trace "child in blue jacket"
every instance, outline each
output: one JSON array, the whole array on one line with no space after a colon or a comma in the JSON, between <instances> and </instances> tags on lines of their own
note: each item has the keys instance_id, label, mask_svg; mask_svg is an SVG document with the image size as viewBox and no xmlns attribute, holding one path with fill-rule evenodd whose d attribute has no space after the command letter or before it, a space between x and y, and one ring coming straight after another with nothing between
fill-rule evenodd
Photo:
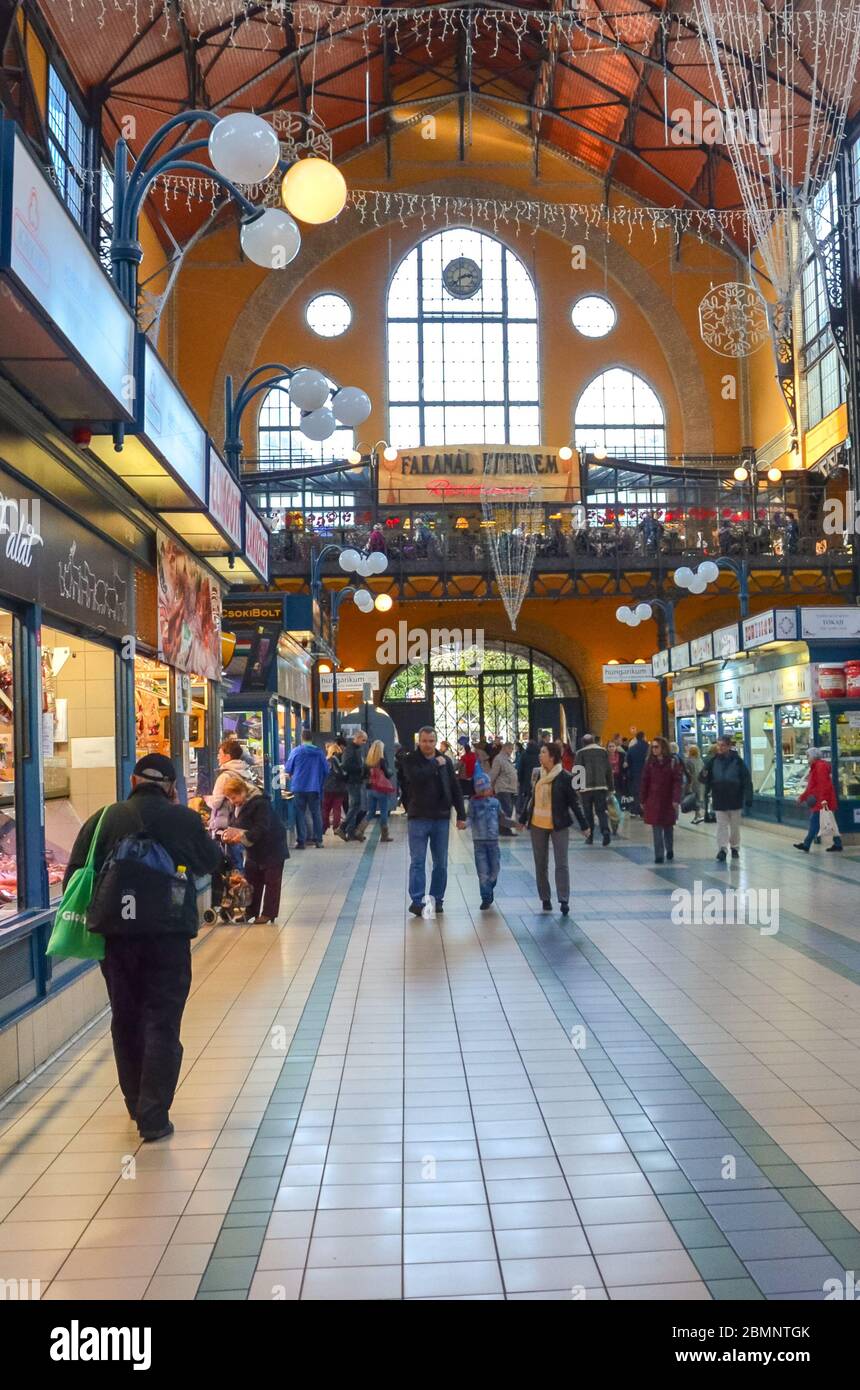
<instances>
[{"instance_id":1,"label":"child in blue jacket","mask_svg":"<svg viewBox=\"0 0 860 1390\"><path fill-rule=\"evenodd\" d=\"M500 864L499 834L500 804L498 798L492 795L490 779L477 764L474 772L472 796L469 801L468 822L472 835L476 870L478 875L481 897L480 908L485 911L492 906Z\"/></svg>"}]
</instances>

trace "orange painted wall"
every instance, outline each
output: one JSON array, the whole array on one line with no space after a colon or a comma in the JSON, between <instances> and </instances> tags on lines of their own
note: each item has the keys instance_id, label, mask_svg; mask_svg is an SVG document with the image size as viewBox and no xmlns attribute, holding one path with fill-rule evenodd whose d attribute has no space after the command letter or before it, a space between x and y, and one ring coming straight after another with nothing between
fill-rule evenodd
<instances>
[{"instance_id":1,"label":"orange painted wall","mask_svg":"<svg viewBox=\"0 0 860 1390\"><path fill-rule=\"evenodd\" d=\"M695 403L679 401L660 338L623 281L606 273L602 233L586 239L583 229L568 232L568 243L523 224L521 229L499 226L499 234L521 255L536 278L541 323L540 352L543 393L543 442L559 444L570 438L573 402L592 376L609 365L629 365L648 379L665 403L671 451L682 449L681 414ZM374 414L360 433L370 441L386 436L384 327L385 297L390 271L423 234L419 222L372 230L310 272L268 328L255 361L245 363L246 372L268 359L320 366L336 380L364 386L374 401ZM465 164L457 162L455 116L441 113L435 141L423 140L417 126L394 136L394 178L386 182L383 146L379 144L342 165L352 187L464 192L464 179L493 187L497 194L601 204L604 186L585 171L544 150L540 183L533 181L530 143L487 117L475 114L472 146ZM237 259L238 229L231 223L200 243L185 262L176 295L177 368L184 390L205 420L220 361L240 309L266 273ZM713 421L715 452L734 452L741 444L738 403L723 401L720 391L727 364L700 341L697 303L713 282L736 277L736 262L719 250L684 237L679 261L673 257L669 235L620 229L612 234L619 247L636 257L681 317L688 338L684 349L695 356L703 373ZM348 296L355 314L350 330L339 339L320 339L305 326L304 309L312 295L328 288ZM619 311L616 329L604 340L589 340L574 332L568 318L573 300L588 291L607 292ZM571 269L571 244L585 246L586 269ZM253 419L246 437L246 453L255 453ZM305 243L310 247L316 232L304 228Z\"/></svg>"}]
</instances>

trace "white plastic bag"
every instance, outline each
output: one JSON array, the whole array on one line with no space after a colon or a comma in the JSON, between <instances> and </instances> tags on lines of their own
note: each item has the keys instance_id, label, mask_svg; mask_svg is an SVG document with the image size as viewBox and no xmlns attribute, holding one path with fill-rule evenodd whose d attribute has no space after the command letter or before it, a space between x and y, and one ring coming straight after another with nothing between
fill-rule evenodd
<instances>
[{"instance_id":1,"label":"white plastic bag","mask_svg":"<svg viewBox=\"0 0 860 1390\"><path fill-rule=\"evenodd\" d=\"M838 823L832 810L830 809L824 801L820 812L819 833L822 840L831 841L839 835Z\"/></svg>"}]
</instances>

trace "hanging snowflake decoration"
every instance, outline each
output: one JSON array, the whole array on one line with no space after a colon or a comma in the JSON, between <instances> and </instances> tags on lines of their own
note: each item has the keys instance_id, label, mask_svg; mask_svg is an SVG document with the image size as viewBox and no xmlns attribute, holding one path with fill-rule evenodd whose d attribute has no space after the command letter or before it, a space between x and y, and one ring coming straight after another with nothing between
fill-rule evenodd
<instances>
[{"instance_id":1,"label":"hanging snowflake decoration","mask_svg":"<svg viewBox=\"0 0 860 1390\"><path fill-rule=\"evenodd\" d=\"M705 344L722 357L740 358L751 355L760 349L769 338L769 324L766 302L752 286L739 282L726 282L713 288L700 300L699 311L700 335Z\"/></svg>"}]
</instances>

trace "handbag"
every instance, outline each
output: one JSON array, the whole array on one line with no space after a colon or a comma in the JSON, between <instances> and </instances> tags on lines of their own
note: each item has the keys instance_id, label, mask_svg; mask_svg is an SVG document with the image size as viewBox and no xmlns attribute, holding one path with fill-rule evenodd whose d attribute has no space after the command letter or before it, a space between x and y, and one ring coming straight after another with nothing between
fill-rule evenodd
<instances>
[{"instance_id":1,"label":"handbag","mask_svg":"<svg viewBox=\"0 0 860 1390\"><path fill-rule=\"evenodd\" d=\"M386 777L379 765L370 768L369 785L370 790L382 794L390 794L394 793L396 789L392 782Z\"/></svg>"},{"instance_id":2,"label":"handbag","mask_svg":"<svg viewBox=\"0 0 860 1390\"><path fill-rule=\"evenodd\" d=\"M82 867L74 871L71 877L56 911L53 928L46 950L46 954L60 958L73 958L103 960L105 952L104 937L90 933L87 927L87 914L95 887L94 859L101 826L108 809L102 811L92 836L86 860Z\"/></svg>"},{"instance_id":3,"label":"handbag","mask_svg":"<svg viewBox=\"0 0 860 1390\"><path fill-rule=\"evenodd\" d=\"M828 806L826 802L822 802L822 806L819 816L819 833L822 839L831 840L839 836L839 832L838 823L833 812Z\"/></svg>"}]
</instances>

